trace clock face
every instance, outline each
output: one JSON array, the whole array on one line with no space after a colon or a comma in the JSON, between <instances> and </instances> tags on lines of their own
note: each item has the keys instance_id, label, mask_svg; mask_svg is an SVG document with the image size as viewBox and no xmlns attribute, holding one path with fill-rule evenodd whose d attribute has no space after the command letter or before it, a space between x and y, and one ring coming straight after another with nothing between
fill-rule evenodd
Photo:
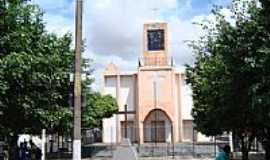
<instances>
[{"instance_id":1,"label":"clock face","mask_svg":"<svg viewBox=\"0 0 270 160\"><path fill-rule=\"evenodd\" d=\"M148 30L147 34L148 42L148 50L153 51L164 50L164 30Z\"/></svg>"}]
</instances>

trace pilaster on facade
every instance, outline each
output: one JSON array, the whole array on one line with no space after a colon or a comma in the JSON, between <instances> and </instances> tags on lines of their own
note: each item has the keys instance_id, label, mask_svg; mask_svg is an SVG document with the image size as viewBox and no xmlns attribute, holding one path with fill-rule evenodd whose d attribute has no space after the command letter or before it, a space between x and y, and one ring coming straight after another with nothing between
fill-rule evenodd
<instances>
[{"instance_id":1,"label":"pilaster on facade","mask_svg":"<svg viewBox=\"0 0 270 160\"><path fill-rule=\"evenodd\" d=\"M179 118L178 117L179 126L178 124L179 138L179 142L182 142L183 140L183 122L182 115L182 111L181 98L182 100L181 91L181 82L182 84L181 74L179 73L180 74L176 74L178 84L177 82L177 93L178 97L177 102L178 112Z\"/></svg>"},{"instance_id":2,"label":"pilaster on facade","mask_svg":"<svg viewBox=\"0 0 270 160\"><path fill-rule=\"evenodd\" d=\"M117 72L116 77L116 96L117 104L119 105L120 103L120 85L121 85L119 72ZM116 135L117 143L120 143L121 137L121 124L119 114L117 114L116 117L116 122L117 120L116 125L117 123L116 130ZM120 106L118 106L118 112L120 107Z\"/></svg>"}]
</instances>

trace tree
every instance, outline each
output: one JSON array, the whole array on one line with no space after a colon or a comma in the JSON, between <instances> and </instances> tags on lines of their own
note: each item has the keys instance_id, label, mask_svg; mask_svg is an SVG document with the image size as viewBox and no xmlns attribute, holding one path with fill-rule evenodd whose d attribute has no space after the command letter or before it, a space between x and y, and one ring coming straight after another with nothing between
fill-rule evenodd
<instances>
[{"instance_id":1,"label":"tree","mask_svg":"<svg viewBox=\"0 0 270 160\"><path fill-rule=\"evenodd\" d=\"M201 24L207 34L198 41L194 41L190 44L196 56L196 60L193 66L187 66L187 80L191 85L193 90L194 108L192 112L197 129L207 135L216 135L225 132L233 132L241 141L242 160L247 160L249 150L254 139L261 131L266 129L269 125L269 94L269 80L270 36L269 28L267 28L267 23L262 15L264 13L262 8L258 6L256 1L240 1L234 0L231 9L234 22L228 22L225 17L221 14L221 8L217 7L212 11L216 18L216 22L212 22Z\"/></svg>"},{"instance_id":2,"label":"tree","mask_svg":"<svg viewBox=\"0 0 270 160\"><path fill-rule=\"evenodd\" d=\"M269 97L270 95L269 91L270 89L270 84L269 80L270 74L269 69L270 71L269 61L270 61L269 57L265 57L265 63L262 69L263 73L261 79L262 83L257 85L258 87L256 103L260 106L260 114L259 118L261 122L260 121L260 125L257 136L260 141L261 141L266 152L265 153L265 159L270 159L270 109L269 111L270 105ZM266 35L270 35L270 1L268 0L260 0L262 7L258 15L258 21L260 22L260 26L264 28L267 32ZM270 52L270 44L269 40L265 42L264 46L261 50L261 52L265 54L269 54Z\"/></svg>"},{"instance_id":3,"label":"tree","mask_svg":"<svg viewBox=\"0 0 270 160\"><path fill-rule=\"evenodd\" d=\"M44 128L51 130L58 128L70 127L67 122L71 121L72 115L68 101L69 95L70 75L73 71L73 65L74 53L71 47L71 35L68 34L61 37L54 34L47 33L44 28L44 23L41 18L43 14L37 6L21 0L6 0L0 2L0 66L0 108L3 113L0 119L1 132L9 138L10 145L15 145L18 133L40 133L41 129ZM11 155L15 155L13 152Z\"/></svg>"},{"instance_id":4,"label":"tree","mask_svg":"<svg viewBox=\"0 0 270 160\"><path fill-rule=\"evenodd\" d=\"M9 143L10 147L16 145L17 135L21 133L26 133L33 134L40 133L41 129L45 128L52 133L60 132L61 133L70 131L72 127L72 112L71 108L72 104L69 103L70 95L73 91L70 81L70 76L73 74L74 50L70 48L72 39L70 33L61 37L47 32L44 28L43 15L38 6L31 4L24 0L0 1L0 74L0 111L4 113L0 115L0 128L1 134L9 138ZM92 93L90 86L93 81L89 76L92 72L90 66L91 62L87 59L83 59L82 68L82 72L84 76L82 86L83 95L86 95L86 109L83 113L83 121L85 127L100 127L102 118L108 117L117 111L117 104L114 98L108 95L103 96L98 93ZM11 155L15 155L14 151L10 150Z\"/></svg>"},{"instance_id":5,"label":"tree","mask_svg":"<svg viewBox=\"0 0 270 160\"><path fill-rule=\"evenodd\" d=\"M82 116L83 126L87 128L93 128L98 127L99 129L102 125L102 123L101 123L103 118L108 118L112 116L112 114L117 112L118 108L118 106L116 100L112 96L108 95L101 95L100 93L96 92L92 93L88 93L86 97L87 97L87 101L86 104L85 109Z\"/></svg>"}]
</instances>

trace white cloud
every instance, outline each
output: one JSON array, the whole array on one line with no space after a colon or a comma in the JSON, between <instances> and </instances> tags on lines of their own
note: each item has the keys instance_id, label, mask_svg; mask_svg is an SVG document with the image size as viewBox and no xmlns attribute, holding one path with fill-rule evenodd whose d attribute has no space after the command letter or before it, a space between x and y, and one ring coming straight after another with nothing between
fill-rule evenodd
<instances>
[{"instance_id":1,"label":"white cloud","mask_svg":"<svg viewBox=\"0 0 270 160\"><path fill-rule=\"evenodd\" d=\"M63 15L72 14L74 11L74 7L75 1L73 0L72 1L68 0L32 0L33 2L34 3L39 4L42 8L44 10L47 12L52 12L56 13L57 12L59 14Z\"/></svg>"},{"instance_id":2,"label":"white cloud","mask_svg":"<svg viewBox=\"0 0 270 160\"><path fill-rule=\"evenodd\" d=\"M66 33L72 33L74 36L74 14L75 10L74 9L75 5L75 1L73 0L32 0L32 3L37 4L40 6L41 10L45 12L44 16L44 20L46 25L46 31L55 33L60 36L64 35Z\"/></svg>"},{"instance_id":3,"label":"white cloud","mask_svg":"<svg viewBox=\"0 0 270 160\"><path fill-rule=\"evenodd\" d=\"M131 69L135 70L137 66L137 61L140 56L142 56L142 40L143 24L152 19L156 19L158 15L152 10L155 8L159 8L159 13L175 11L175 10L178 5L176 0L136 0L138 1L130 0L106 0L102 1L98 0L92 0L90 1L85 1L84 30L87 41L87 51L86 56L94 58L96 73L95 71L96 79L96 83L95 87L99 86L101 76L106 66L109 62L113 62L118 65L121 69L126 70ZM174 57L177 64L182 65L193 61L193 57L191 51L184 42L186 40L191 40L197 37L201 32L192 24L192 20L182 20L178 18L176 14L170 16L165 18L169 26L169 53ZM188 1L183 4L190 8L190 3ZM181 8L185 8L183 5Z\"/></svg>"},{"instance_id":4,"label":"white cloud","mask_svg":"<svg viewBox=\"0 0 270 160\"><path fill-rule=\"evenodd\" d=\"M171 55L175 60L177 65L179 66L193 62L193 58L191 49L188 47L186 41L198 39L202 34L202 30L197 26L193 24L193 19L189 20L182 20L175 18L177 17L172 17L168 20L169 30L169 51Z\"/></svg>"},{"instance_id":5,"label":"white cloud","mask_svg":"<svg viewBox=\"0 0 270 160\"><path fill-rule=\"evenodd\" d=\"M164 20L168 22L169 28L169 49L170 55L174 57L176 64L179 66L193 61L193 57L191 51L184 42L186 40L193 40L199 37L203 32L191 23L200 17L198 16L192 19L179 19L178 14L183 14L187 8L191 10L191 0L180 1L176 0L94 0L85 0L84 9L84 19L83 32L87 47L83 56L94 59L94 64L96 81L92 88L99 89L103 72L107 63L113 62L118 65L121 69L128 70L135 70L137 66L137 60L142 54L143 25L146 21L160 17L166 18ZM74 20L62 15L68 12L74 12L74 1L67 4L67 0L61 0L53 7L55 0L36 0L43 5L52 7L47 7L48 10L62 9L64 11L59 11L58 14L46 14L45 18L47 22L47 30L59 33L60 35L68 31L74 32ZM159 12L154 13L153 8L159 8ZM161 14L167 14L165 16Z\"/></svg>"},{"instance_id":6,"label":"white cloud","mask_svg":"<svg viewBox=\"0 0 270 160\"><path fill-rule=\"evenodd\" d=\"M217 20L215 15L212 12L211 14L205 15L199 15L194 17L193 20L195 22L202 22L207 21L211 22L211 27L215 28L216 23L217 25L218 20ZM220 13L224 16L225 20L231 24L231 25L235 25L236 22L234 18L233 19L233 14L231 10L232 9L226 8L222 8L220 11Z\"/></svg>"},{"instance_id":7,"label":"white cloud","mask_svg":"<svg viewBox=\"0 0 270 160\"><path fill-rule=\"evenodd\" d=\"M61 16L62 15L45 14L44 18L46 25L46 30L50 32L56 33L57 35L61 36L67 33L72 33L74 36L74 26L73 21L68 18Z\"/></svg>"},{"instance_id":8,"label":"white cloud","mask_svg":"<svg viewBox=\"0 0 270 160\"><path fill-rule=\"evenodd\" d=\"M142 29L143 23L152 18L154 14L153 12L153 8L171 9L176 6L176 0L163 1L165 0L136 0L138 1L130 0L108 0L104 1L94 0L92 1L86 1L85 8L87 8L85 11L85 24L87 40L87 44L90 49L94 52L101 55L105 55L112 54L117 55L126 59L134 58L134 56L139 56L142 51Z\"/></svg>"},{"instance_id":9,"label":"white cloud","mask_svg":"<svg viewBox=\"0 0 270 160\"><path fill-rule=\"evenodd\" d=\"M154 17L153 8L161 8L160 13L173 10L178 6L177 1L173 0L168 1L164 0L152 0L147 1L143 0L134 1L128 0L125 1L121 0L116 0L112 1L108 0L106 1L86 1L86 8L90 7L85 11L86 23L86 34L88 43L87 44L90 49L95 53L104 56L111 54L119 56L126 60L131 60L142 55L142 38L143 24ZM190 40L197 36L200 32L196 29L191 20L182 20L178 18L176 14L165 18L169 25L170 52L172 56L177 58L177 62L181 64L190 62L192 58L191 54L183 40ZM182 4L181 8L190 8L190 1L187 1ZM89 22L87 19L89 16Z\"/></svg>"}]
</instances>

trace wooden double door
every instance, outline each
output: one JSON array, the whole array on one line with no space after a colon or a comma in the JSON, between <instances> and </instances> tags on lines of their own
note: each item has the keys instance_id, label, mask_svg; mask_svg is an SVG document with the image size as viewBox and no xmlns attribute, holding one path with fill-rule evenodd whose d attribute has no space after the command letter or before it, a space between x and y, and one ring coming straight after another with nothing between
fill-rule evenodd
<instances>
[{"instance_id":1,"label":"wooden double door","mask_svg":"<svg viewBox=\"0 0 270 160\"><path fill-rule=\"evenodd\" d=\"M151 121L151 142L165 142L166 140L166 132L165 121Z\"/></svg>"}]
</instances>

